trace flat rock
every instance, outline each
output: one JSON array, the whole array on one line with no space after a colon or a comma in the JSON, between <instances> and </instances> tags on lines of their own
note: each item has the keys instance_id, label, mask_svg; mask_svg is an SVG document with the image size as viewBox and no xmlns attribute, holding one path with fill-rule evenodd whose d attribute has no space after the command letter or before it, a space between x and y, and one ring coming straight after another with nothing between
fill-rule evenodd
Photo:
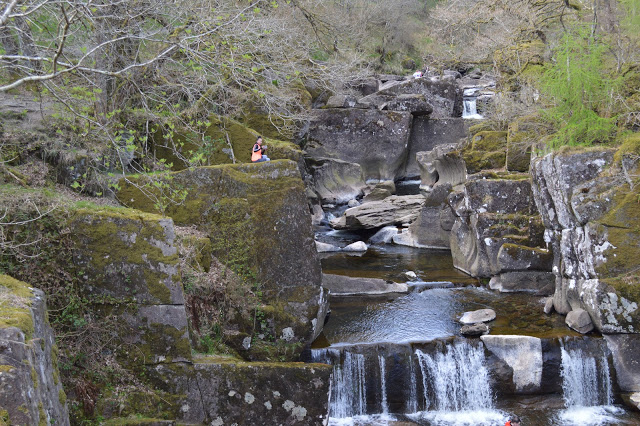
<instances>
[{"instance_id":1,"label":"flat rock","mask_svg":"<svg viewBox=\"0 0 640 426\"><path fill-rule=\"evenodd\" d=\"M338 295L372 294L398 293L408 293L408 287L406 284L390 283L382 279L370 278L352 277L330 274L323 274L323 287L329 289L332 295Z\"/></svg>"},{"instance_id":2,"label":"flat rock","mask_svg":"<svg viewBox=\"0 0 640 426\"><path fill-rule=\"evenodd\" d=\"M475 324L469 324L462 326L460 331L463 336L479 336L488 334L490 330L488 325L483 323L479 323Z\"/></svg>"},{"instance_id":3,"label":"flat rock","mask_svg":"<svg viewBox=\"0 0 640 426\"><path fill-rule=\"evenodd\" d=\"M401 196L393 195L381 201L369 202L356 207L347 209L343 216L331 221L331 226L337 229L370 229L393 225L399 225L413 222L418 216L426 199L421 195L415 195Z\"/></svg>"},{"instance_id":4,"label":"flat rock","mask_svg":"<svg viewBox=\"0 0 640 426\"><path fill-rule=\"evenodd\" d=\"M490 309L480 309L480 310L465 312L459 321L463 324L471 324L482 323L494 320L496 318L496 314L494 310Z\"/></svg>"},{"instance_id":5,"label":"flat rock","mask_svg":"<svg viewBox=\"0 0 640 426\"><path fill-rule=\"evenodd\" d=\"M336 252L341 251L341 248L331 244L325 243L319 241L315 241L316 247L318 253L332 252Z\"/></svg>"}]
</instances>

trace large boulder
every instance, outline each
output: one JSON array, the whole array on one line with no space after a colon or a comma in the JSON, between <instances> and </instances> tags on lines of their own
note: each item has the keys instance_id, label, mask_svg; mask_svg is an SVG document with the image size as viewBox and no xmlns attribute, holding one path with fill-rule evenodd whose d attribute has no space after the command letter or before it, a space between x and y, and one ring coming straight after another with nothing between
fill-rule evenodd
<instances>
[{"instance_id":1,"label":"large boulder","mask_svg":"<svg viewBox=\"0 0 640 426\"><path fill-rule=\"evenodd\" d=\"M366 186L361 166L356 163L351 163L336 159L324 158L307 158L307 166L313 179L313 189L322 203L338 204L345 203L361 195L363 190Z\"/></svg>"},{"instance_id":2,"label":"large boulder","mask_svg":"<svg viewBox=\"0 0 640 426\"><path fill-rule=\"evenodd\" d=\"M48 320L44 293L6 275L0 275L0 352L0 419L3 424L35 425L42 424L70 425L66 399L59 377L57 351L54 335Z\"/></svg>"},{"instance_id":3,"label":"large boulder","mask_svg":"<svg viewBox=\"0 0 640 426\"><path fill-rule=\"evenodd\" d=\"M637 355L640 350L640 335L634 334L620 334L616 335L604 335L605 339L612 354L618 385L623 392L640 392L640 360Z\"/></svg>"},{"instance_id":4,"label":"large boulder","mask_svg":"<svg viewBox=\"0 0 640 426\"><path fill-rule=\"evenodd\" d=\"M323 286L329 290L332 295L346 295L369 294L404 293L408 292L408 286L405 284L391 283L385 280L376 278L371 278L351 277L342 275L328 274L323 274Z\"/></svg>"},{"instance_id":5,"label":"large boulder","mask_svg":"<svg viewBox=\"0 0 640 426\"><path fill-rule=\"evenodd\" d=\"M466 167L463 159L457 151L457 144L444 144L436 147L429 151L416 152L416 161L420 169L421 187L427 187L431 188L437 184L448 184L455 186L465 182L467 178Z\"/></svg>"},{"instance_id":6,"label":"large boulder","mask_svg":"<svg viewBox=\"0 0 640 426\"><path fill-rule=\"evenodd\" d=\"M376 94L384 96L396 96L406 94L421 94L432 107L431 117L436 118L441 118L460 117L462 112L462 91L453 80L433 78L420 78L403 81L398 84L394 84L387 88L381 87L381 90Z\"/></svg>"},{"instance_id":7,"label":"large boulder","mask_svg":"<svg viewBox=\"0 0 640 426\"><path fill-rule=\"evenodd\" d=\"M556 287L554 297L554 310L565 314L572 310L581 309L587 311L599 331L607 333L619 333L638 332L640 325L639 297L635 289L638 281L636 260L640 254L640 218L637 207L638 191L637 179L629 181L625 176L624 169L637 163L637 158L633 161L622 164L622 160L614 160L614 151L606 148L592 150L578 150L548 154L532 159L533 193L547 230L544 237L554 250L554 272L556 276ZM620 153L619 159L628 158Z\"/></svg>"},{"instance_id":8,"label":"large boulder","mask_svg":"<svg viewBox=\"0 0 640 426\"><path fill-rule=\"evenodd\" d=\"M187 189L183 203L167 206L166 213L179 225L195 225L211 239L213 255L245 279L258 286L268 319L273 325L273 336L281 336L284 329L292 328L295 337L283 343L302 349L299 344L312 341L321 331L327 307L326 297L321 288L321 272L302 181L296 164L290 161L273 161L265 163L206 167L187 170L160 177L167 186L181 190ZM139 188L145 181L141 179L123 183L117 197L126 204L148 211L156 211L157 207ZM291 351L290 356L294 357L297 351Z\"/></svg>"},{"instance_id":9,"label":"large boulder","mask_svg":"<svg viewBox=\"0 0 640 426\"><path fill-rule=\"evenodd\" d=\"M425 202L425 198L421 195L413 195L403 196L393 195L382 200L365 203L359 206L347 209L343 215L330 222L333 227L337 229L372 229L392 225L400 225L413 222L418 216Z\"/></svg>"},{"instance_id":10,"label":"large boulder","mask_svg":"<svg viewBox=\"0 0 640 426\"><path fill-rule=\"evenodd\" d=\"M543 365L543 359L541 339L533 337L527 336L495 335L486 335L480 337L486 348L491 354L507 364L513 371L513 382L515 386L515 393L523 394L539 392L541 388Z\"/></svg>"},{"instance_id":11,"label":"large boulder","mask_svg":"<svg viewBox=\"0 0 640 426\"><path fill-rule=\"evenodd\" d=\"M405 160L412 114L405 112L381 111L373 109L352 109L332 109L314 110L304 150L309 158L329 158L338 159L351 163L356 163L361 166L365 179L374 179L393 180Z\"/></svg>"},{"instance_id":12,"label":"large boulder","mask_svg":"<svg viewBox=\"0 0 640 426\"><path fill-rule=\"evenodd\" d=\"M80 281L81 290L92 303L97 316L117 316L128 331L117 338L119 350L117 354L121 363L128 366L191 360L191 348L189 340L187 319L184 307L184 295L178 271L178 256L174 242L175 234L172 220L161 216L123 208L116 209L87 208L74 210L70 220L74 265L83 272Z\"/></svg>"},{"instance_id":13,"label":"large boulder","mask_svg":"<svg viewBox=\"0 0 640 426\"><path fill-rule=\"evenodd\" d=\"M441 118L437 119L424 117L416 117L413 122L410 139L408 157L404 172L404 175L409 178L415 177L421 174L420 159L416 156L421 152L426 152L434 150L438 147L447 146L458 143L462 139L466 137L468 133L468 120L460 118Z\"/></svg>"}]
</instances>

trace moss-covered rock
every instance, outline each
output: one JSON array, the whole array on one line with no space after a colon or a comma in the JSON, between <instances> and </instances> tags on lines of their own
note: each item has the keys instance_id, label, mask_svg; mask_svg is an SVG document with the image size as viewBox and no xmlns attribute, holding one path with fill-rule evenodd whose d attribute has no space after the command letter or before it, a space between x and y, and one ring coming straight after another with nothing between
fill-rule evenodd
<instances>
[{"instance_id":1,"label":"moss-covered rock","mask_svg":"<svg viewBox=\"0 0 640 426\"><path fill-rule=\"evenodd\" d=\"M57 358L55 356L55 338L48 321L44 293L6 275L0 275L0 359L2 363L0 369L0 412L4 411L1 420L7 424L30 425L54 423L64 425L69 425L69 416L62 386L55 378L58 374Z\"/></svg>"},{"instance_id":2,"label":"moss-covered rock","mask_svg":"<svg viewBox=\"0 0 640 426\"><path fill-rule=\"evenodd\" d=\"M546 128L536 115L531 116L520 117L509 124L507 140L507 149L506 166L509 171L527 172L529 168L532 147L541 140L539 139L546 134Z\"/></svg>"},{"instance_id":3,"label":"moss-covered rock","mask_svg":"<svg viewBox=\"0 0 640 426\"><path fill-rule=\"evenodd\" d=\"M205 167L173 173L167 183L189 189L183 204L168 207L167 212L179 225L195 225L210 237L213 255L245 281L251 290L261 298L264 305L278 307L283 314L273 316L273 336L276 344L286 329L292 329L295 335L286 343L307 342L320 331L325 306L321 288L320 266L315 247L304 189L296 164L290 161L272 161L265 163ZM148 211L155 211L155 207L137 186L123 182L118 197L126 204ZM247 351L250 345L244 345Z\"/></svg>"},{"instance_id":4,"label":"moss-covered rock","mask_svg":"<svg viewBox=\"0 0 640 426\"><path fill-rule=\"evenodd\" d=\"M473 135L470 143L465 146L460 152L466 164L468 173L473 174L485 169L493 169L504 168L506 162L507 132L501 131L482 131Z\"/></svg>"},{"instance_id":5,"label":"moss-covered rock","mask_svg":"<svg viewBox=\"0 0 640 426\"><path fill-rule=\"evenodd\" d=\"M76 266L85 283L84 290L87 295L109 297L119 301L149 304L184 304L182 287L179 281L177 251L174 245L173 223L170 219L129 209L108 209L97 207L83 208L73 211L70 225L75 245L73 255Z\"/></svg>"},{"instance_id":6,"label":"moss-covered rock","mask_svg":"<svg viewBox=\"0 0 640 426\"><path fill-rule=\"evenodd\" d=\"M209 125L200 136L192 132L179 130L163 132L158 132L154 137L154 146L155 154L158 159L164 159L167 164L171 164L171 170L178 171L186 168L193 164L215 165L237 163L249 163L251 150L257 138L260 133L233 119L212 115L209 119ZM268 146L267 153L271 159L290 159L298 162L301 156L301 149L295 144L266 136L264 144ZM196 162L189 161L200 154L200 158Z\"/></svg>"}]
</instances>

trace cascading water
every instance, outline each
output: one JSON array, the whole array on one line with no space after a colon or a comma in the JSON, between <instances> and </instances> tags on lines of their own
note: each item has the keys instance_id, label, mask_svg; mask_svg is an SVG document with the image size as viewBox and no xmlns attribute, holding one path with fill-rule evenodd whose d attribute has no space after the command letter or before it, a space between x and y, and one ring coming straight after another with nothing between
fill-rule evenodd
<instances>
[{"instance_id":1,"label":"cascading water","mask_svg":"<svg viewBox=\"0 0 640 426\"><path fill-rule=\"evenodd\" d=\"M611 386L610 382L609 369L606 354L602 353L598 357L587 354L582 349L569 349L563 344L561 348L562 364L563 392L566 407L582 406L610 405L612 401Z\"/></svg>"},{"instance_id":2,"label":"cascading water","mask_svg":"<svg viewBox=\"0 0 640 426\"><path fill-rule=\"evenodd\" d=\"M606 347L603 342L587 346L579 343L582 341L572 342L566 339L561 346L561 368L563 395L566 409L559 415L564 424L603 424L616 423L615 414L619 414L620 410L612 405L613 401L610 373Z\"/></svg>"},{"instance_id":3,"label":"cascading water","mask_svg":"<svg viewBox=\"0 0 640 426\"><path fill-rule=\"evenodd\" d=\"M386 384L386 375L385 360L383 354L378 356L380 368L381 385L382 403L381 401L382 409L382 413L384 417L387 417L389 412Z\"/></svg>"},{"instance_id":4,"label":"cascading water","mask_svg":"<svg viewBox=\"0 0 640 426\"><path fill-rule=\"evenodd\" d=\"M463 93L463 112L462 117L468 119L481 119L484 117L477 113L477 88L471 88L469 89L465 89Z\"/></svg>"},{"instance_id":5,"label":"cascading water","mask_svg":"<svg viewBox=\"0 0 640 426\"><path fill-rule=\"evenodd\" d=\"M365 359L364 355L351 353L346 351L342 353L336 349L316 349L311 351L314 362L321 362L335 365L332 377L330 401L330 417L343 418L366 414L366 392L365 369Z\"/></svg>"},{"instance_id":6,"label":"cascading water","mask_svg":"<svg viewBox=\"0 0 640 426\"><path fill-rule=\"evenodd\" d=\"M417 349L416 352L423 378L424 397L427 408L432 406L438 411L456 411L485 409L493 407L492 394L489 384L489 375L485 363L484 351L481 343L474 346L464 341L460 341L447 346L445 352L428 355Z\"/></svg>"}]
</instances>

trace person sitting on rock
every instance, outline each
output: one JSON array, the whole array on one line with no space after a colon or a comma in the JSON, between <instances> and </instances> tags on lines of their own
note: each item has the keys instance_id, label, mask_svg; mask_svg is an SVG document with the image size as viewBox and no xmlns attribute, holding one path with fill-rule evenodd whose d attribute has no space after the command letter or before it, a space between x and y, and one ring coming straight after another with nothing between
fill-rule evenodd
<instances>
[{"instance_id":1,"label":"person sitting on rock","mask_svg":"<svg viewBox=\"0 0 640 426\"><path fill-rule=\"evenodd\" d=\"M251 161L254 163L269 161L271 160L264 154L267 148L267 145L262 146L263 140L262 136L258 136L257 140L253 147L251 157Z\"/></svg>"}]
</instances>

